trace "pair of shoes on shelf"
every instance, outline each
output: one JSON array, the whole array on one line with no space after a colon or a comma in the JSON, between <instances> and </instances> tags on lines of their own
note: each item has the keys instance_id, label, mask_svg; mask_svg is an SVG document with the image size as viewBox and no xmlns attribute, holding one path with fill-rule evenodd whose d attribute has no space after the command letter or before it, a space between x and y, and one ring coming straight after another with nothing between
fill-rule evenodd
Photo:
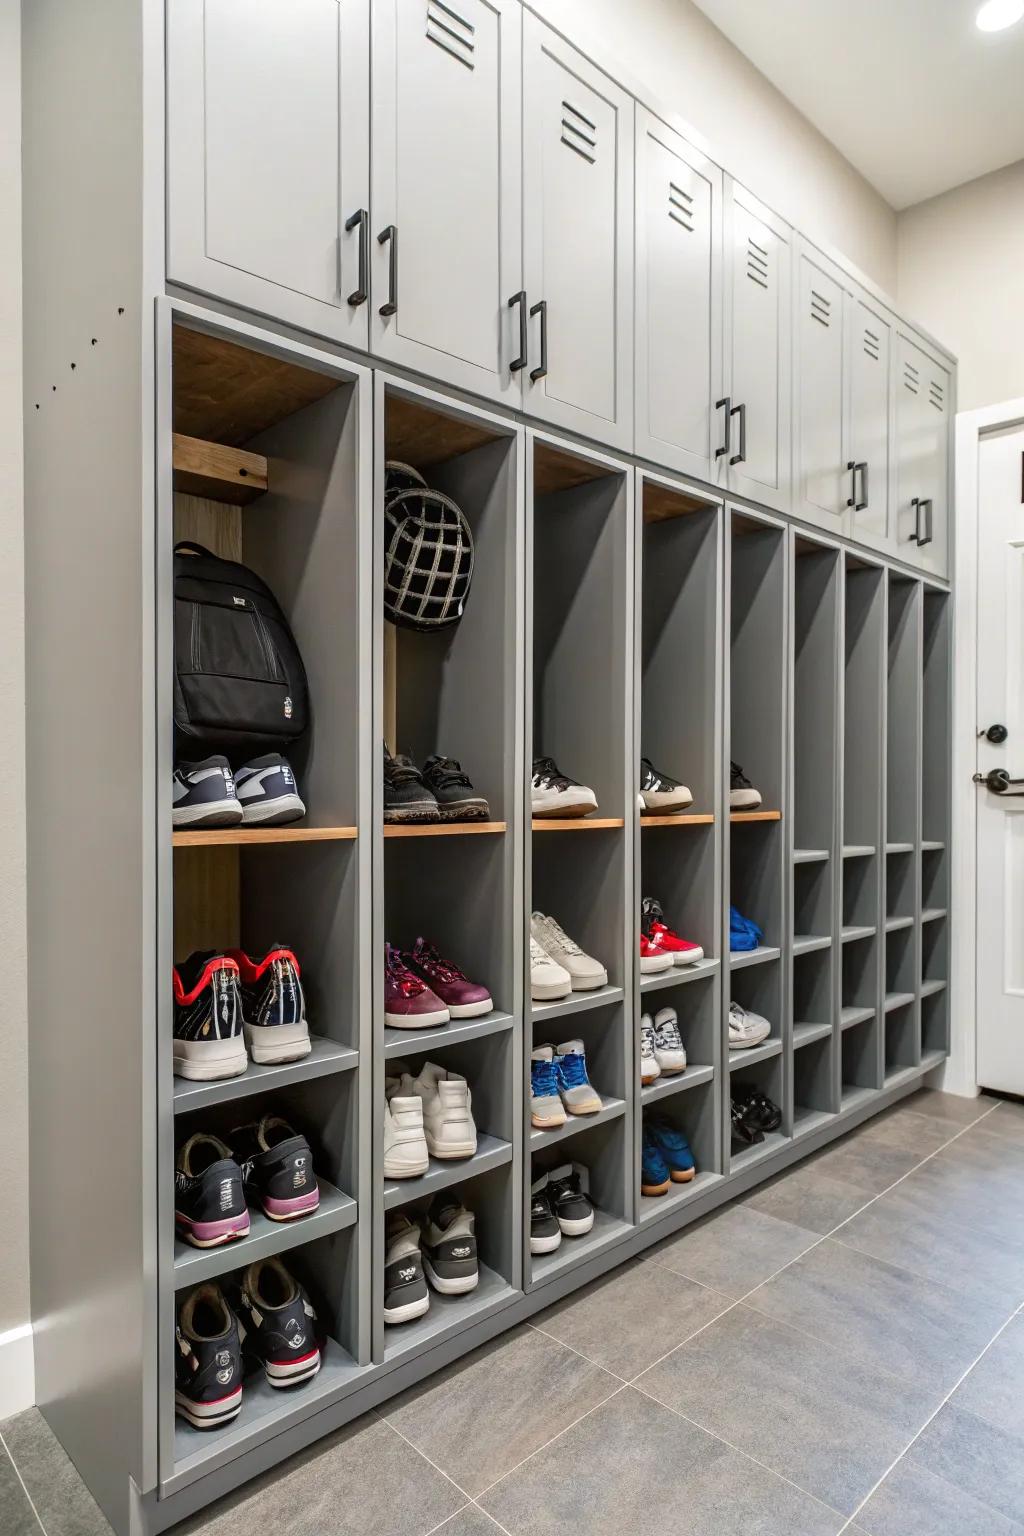
<instances>
[{"instance_id":1,"label":"pair of shoes on shelf","mask_svg":"<svg viewBox=\"0 0 1024 1536\"><path fill-rule=\"evenodd\" d=\"M660 1196L668 1192L671 1183L691 1183L696 1173L695 1162L687 1139L677 1128L666 1121L652 1116L645 1116L642 1137L641 1194L645 1196Z\"/></svg>"},{"instance_id":2,"label":"pair of shoes on shelf","mask_svg":"<svg viewBox=\"0 0 1024 1536\"><path fill-rule=\"evenodd\" d=\"M250 1229L249 1200L261 1207L267 1218L281 1223L311 1214L319 1206L319 1189L309 1142L278 1115L266 1114L260 1120L230 1130L228 1142L207 1132L196 1132L180 1147L176 1159L175 1186L175 1226L184 1241L198 1248L213 1248L248 1235Z\"/></svg>"},{"instance_id":3,"label":"pair of shoes on shelf","mask_svg":"<svg viewBox=\"0 0 1024 1536\"><path fill-rule=\"evenodd\" d=\"M734 906L730 906L729 912L730 924L730 952L747 952L755 950L762 944L764 937L763 931L753 920L743 916Z\"/></svg>"},{"instance_id":4,"label":"pair of shoes on shelf","mask_svg":"<svg viewBox=\"0 0 1024 1536\"><path fill-rule=\"evenodd\" d=\"M431 1156L438 1159L462 1159L472 1157L477 1151L477 1132L471 1109L472 1099L467 1079L427 1061L415 1078L399 1063L391 1063L395 1075L386 1077L384 1125L384 1175L387 1180L417 1177L427 1172Z\"/></svg>"},{"instance_id":5,"label":"pair of shoes on shelf","mask_svg":"<svg viewBox=\"0 0 1024 1536\"><path fill-rule=\"evenodd\" d=\"M730 811L753 810L762 804L762 795L745 775L741 767L734 762L731 763Z\"/></svg>"},{"instance_id":6,"label":"pair of shoes on shelf","mask_svg":"<svg viewBox=\"0 0 1024 1536\"><path fill-rule=\"evenodd\" d=\"M728 1040L730 1050L740 1050L755 1047L769 1037L771 1030L770 1022L764 1017L746 1009L734 1000L730 1005L728 1021Z\"/></svg>"},{"instance_id":7,"label":"pair of shoes on shelf","mask_svg":"<svg viewBox=\"0 0 1024 1536\"><path fill-rule=\"evenodd\" d=\"M430 1309L429 1287L441 1295L464 1295L476 1288L480 1280L474 1214L466 1208L457 1190L440 1191L417 1221L403 1211L390 1212L386 1221L384 1272L384 1324L395 1325L411 1321L425 1314Z\"/></svg>"},{"instance_id":8,"label":"pair of shoes on shelf","mask_svg":"<svg viewBox=\"0 0 1024 1536\"><path fill-rule=\"evenodd\" d=\"M174 968L173 1071L190 1080L210 1081L242 1075L248 1064L247 1048L256 1064L275 1064L300 1059L311 1051L299 966L294 953L285 946L274 946L262 957L254 960L241 950L194 953Z\"/></svg>"},{"instance_id":9,"label":"pair of shoes on shelf","mask_svg":"<svg viewBox=\"0 0 1024 1536\"><path fill-rule=\"evenodd\" d=\"M682 938L666 924L660 902L651 897L644 897L641 903L639 950L641 974L653 974L668 971L675 965L695 964L703 960L704 952L701 946Z\"/></svg>"},{"instance_id":10,"label":"pair of shoes on shelf","mask_svg":"<svg viewBox=\"0 0 1024 1536\"><path fill-rule=\"evenodd\" d=\"M384 820L385 824L485 821L491 817L487 800L476 792L469 778L457 760L438 754L429 755L421 772L411 757L400 754L392 756L385 744L384 751Z\"/></svg>"},{"instance_id":11,"label":"pair of shoes on shelf","mask_svg":"<svg viewBox=\"0 0 1024 1536\"><path fill-rule=\"evenodd\" d=\"M765 1093L755 1085L742 1084L734 1086L731 1097L732 1149L734 1153L763 1141L765 1134L778 1130L782 1122L781 1108Z\"/></svg>"},{"instance_id":12,"label":"pair of shoes on shelf","mask_svg":"<svg viewBox=\"0 0 1024 1536\"><path fill-rule=\"evenodd\" d=\"M530 938L531 978L531 996L534 1001L558 999L569 995L571 991L592 991L608 985L607 969L597 960L585 953L579 945L567 935L555 918L536 911L531 916Z\"/></svg>"},{"instance_id":13,"label":"pair of shoes on shelf","mask_svg":"<svg viewBox=\"0 0 1024 1536\"><path fill-rule=\"evenodd\" d=\"M687 1064L686 1052L679 1031L676 1010L670 1006L659 1010L653 1017L646 1013L642 1014L640 1022L640 1068L642 1085L648 1085L654 1082L662 1075L676 1075L685 1072Z\"/></svg>"},{"instance_id":14,"label":"pair of shoes on shelf","mask_svg":"<svg viewBox=\"0 0 1024 1536\"><path fill-rule=\"evenodd\" d=\"M637 798L638 809L642 814L655 815L679 814L687 809L693 802L693 797L688 787L667 774L655 768L649 758L642 757L640 763L640 786Z\"/></svg>"},{"instance_id":15,"label":"pair of shoes on shelf","mask_svg":"<svg viewBox=\"0 0 1024 1536\"><path fill-rule=\"evenodd\" d=\"M594 1227L594 1207L582 1185L585 1171L579 1164L567 1163L551 1170L535 1179L531 1186L531 1212L530 1253L537 1255L553 1252L560 1246L563 1236L574 1238L582 1237Z\"/></svg>"},{"instance_id":16,"label":"pair of shoes on shelf","mask_svg":"<svg viewBox=\"0 0 1024 1536\"><path fill-rule=\"evenodd\" d=\"M455 1019L479 1017L492 1011L494 1002L486 988L469 980L455 964L442 956L436 946L420 936L411 951L402 951L387 943L385 947L384 1000L384 1022L387 1027L403 1029L439 1027Z\"/></svg>"},{"instance_id":17,"label":"pair of shoes on shelf","mask_svg":"<svg viewBox=\"0 0 1024 1536\"><path fill-rule=\"evenodd\" d=\"M238 1417L243 1397L243 1351L262 1367L270 1387L285 1388L302 1385L318 1373L321 1361L316 1312L306 1292L277 1256L249 1264L232 1287L208 1281L187 1292L179 1308L175 1332L175 1410L197 1429L214 1429Z\"/></svg>"},{"instance_id":18,"label":"pair of shoes on shelf","mask_svg":"<svg viewBox=\"0 0 1024 1536\"><path fill-rule=\"evenodd\" d=\"M588 1115L598 1113L603 1107L602 1100L589 1081L583 1040L575 1039L556 1046L544 1045L535 1047L531 1054L531 1123L537 1129L551 1129L565 1125L568 1115Z\"/></svg>"},{"instance_id":19,"label":"pair of shoes on shelf","mask_svg":"<svg viewBox=\"0 0 1024 1536\"><path fill-rule=\"evenodd\" d=\"M217 828L236 825L267 826L287 824L303 817L306 809L299 793L294 774L286 759L278 753L271 753L246 763L233 773L227 758L221 755L213 755L199 762L179 762L174 770L172 788L172 824L177 829Z\"/></svg>"}]
</instances>

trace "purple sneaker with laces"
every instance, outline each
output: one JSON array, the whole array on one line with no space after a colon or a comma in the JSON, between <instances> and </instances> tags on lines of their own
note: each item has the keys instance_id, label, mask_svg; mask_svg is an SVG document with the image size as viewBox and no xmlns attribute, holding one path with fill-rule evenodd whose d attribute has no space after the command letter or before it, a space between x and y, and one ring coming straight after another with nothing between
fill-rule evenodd
<instances>
[{"instance_id":1,"label":"purple sneaker with laces","mask_svg":"<svg viewBox=\"0 0 1024 1536\"><path fill-rule=\"evenodd\" d=\"M455 964L441 956L436 946L419 936L412 951L403 954L401 958L409 970L422 979L447 1007L452 1018L473 1018L489 1013L493 1007L491 996L485 987L469 980Z\"/></svg>"}]
</instances>

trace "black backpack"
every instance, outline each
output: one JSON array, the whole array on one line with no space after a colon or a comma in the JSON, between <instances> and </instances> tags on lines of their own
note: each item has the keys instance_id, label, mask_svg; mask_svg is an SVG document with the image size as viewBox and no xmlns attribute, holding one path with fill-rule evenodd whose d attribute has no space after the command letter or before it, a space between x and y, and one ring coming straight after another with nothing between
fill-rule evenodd
<instances>
[{"instance_id":1,"label":"black backpack","mask_svg":"<svg viewBox=\"0 0 1024 1536\"><path fill-rule=\"evenodd\" d=\"M221 559L199 544L184 541L174 547L174 642L175 662L174 717L177 751L201 750L238 753L285 749L306 731L309 721L308 687L303 663L290 628L273 594L259 576L240 563Z\"/></svg>"}]
</instances>

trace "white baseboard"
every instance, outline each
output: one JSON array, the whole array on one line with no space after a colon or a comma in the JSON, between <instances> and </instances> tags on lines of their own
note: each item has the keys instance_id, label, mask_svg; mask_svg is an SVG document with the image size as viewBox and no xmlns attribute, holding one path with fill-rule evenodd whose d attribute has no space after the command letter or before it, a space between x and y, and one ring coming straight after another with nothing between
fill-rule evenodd
<instances>
[{"instance_id":1,"label":"white baseboard","mask_svg":"<svg viewBox=\"0 0 1024 1536\"><path fill-rule=\"evenodd\" d=\"M34 1364L32 1325L28 1323L0 1334L0 1422L33 1405L35 1401Z\"/></svg>"}]
</instances>

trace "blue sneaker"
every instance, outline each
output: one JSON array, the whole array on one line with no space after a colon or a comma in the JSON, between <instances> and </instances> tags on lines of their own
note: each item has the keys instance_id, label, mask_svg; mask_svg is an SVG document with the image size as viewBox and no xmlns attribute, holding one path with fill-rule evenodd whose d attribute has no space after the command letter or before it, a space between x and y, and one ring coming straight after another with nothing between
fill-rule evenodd
<instances>
[{"instance_id":1,"label":"blue sneaker","mask_svg":"<svg viewBox=\"0 0 1024 1536\"><path fill-rule=\"evenodd\" d=\"M730 951L735 952L753 951L763 942L763 932L756 923L740 914L735 907L730 906Z\"/></svg>"},{"instance_id":2,"label":"blue sneaker","mask_svg":"<svg viewBox=\"0 0 1024 1536\"><path fill-rule=\"evenodd\" d=\"M173 771L172 802L172 821L175 828L222 827L239 824L243 819L243 809L236 795L235 783L227 757L215 755L198 762L179 762Z\"/></svg>"},{"instance_id":3,"label":"blue sneaker","mask_svg":"<svg viewBox=\"0 0 1024 1536\"><path fill-rule=\"evenodd\" d=\"M582 1115L597 1113L603 1108L602 1100L589 1081L583 1041L578 1039L558 1045L556 1051L556 1060L559 1093L565 1109L571 1114Z\"/></svg>"},{"instance_id":4,"label":"blue sneaker","mask_svg":"<svg viewBox=\"0 0 1024 1536\"><path fill-rule=\"evenodd\" d=\"M686 1137L675 1127L665 1121L651 1121L647 1134L651 1136L670 1172L671 1182L686 1183L694 1179L696 1170L693 1155Z\"/></svg>"},{"instance_id":5,"label":"blue sneaker","mask_svg":"<svg viewBox=\"0 0 1024 1536\"><path fill-rule=\"evenodd\" d=\"M558 1069L554 1059L554 1049L549 1045L535 1047L531 1055L531 1121L533 1126L539 1129L557 1128L565 1124L567 1117L559 1091Z\"/></svg>"},{"instance_id":6,"label":"blue sneaker","mask_svg":"<svg viewBox=\"0 0 1024 1536\"><path fill-rule=\"evenodd\" d=\"M643 1133L642 1148L641 1183L641 1194L645 1196L659 1196L668 1192L671 1180L669 1167L658 1144L645 1124Z\"/></svg>"}]
</instances>

